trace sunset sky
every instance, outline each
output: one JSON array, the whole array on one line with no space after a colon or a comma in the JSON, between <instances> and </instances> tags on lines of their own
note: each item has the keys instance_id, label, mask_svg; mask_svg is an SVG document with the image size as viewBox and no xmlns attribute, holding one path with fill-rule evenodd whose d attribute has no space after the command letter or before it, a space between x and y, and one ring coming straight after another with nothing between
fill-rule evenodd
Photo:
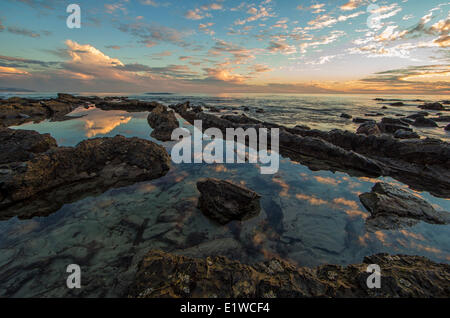
<instances>
[{"instance_id":1,"label":"sunset sky","mask_svg":"<svg viewBox=\"0 0 450 318\"><path fill-rule=\"evenodd\" d=\"M254 92L263 93L377 93L450 94L450 14L450 2L439 0L335 0L329 1L303 0L214 0L111 0L107 1L45 0L0 0L0 87L28 89L45 92L119 92L128 93L151 92L210 93ZM81 7L81 29L69 29L66 24L68 14L65 8L73 2Z\"/></svg>"}]
</instances>

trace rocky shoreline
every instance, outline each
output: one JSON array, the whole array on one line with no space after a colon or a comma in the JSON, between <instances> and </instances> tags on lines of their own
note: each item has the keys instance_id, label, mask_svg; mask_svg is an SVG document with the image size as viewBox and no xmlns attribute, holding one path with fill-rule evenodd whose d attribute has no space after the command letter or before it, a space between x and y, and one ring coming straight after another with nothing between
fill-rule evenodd
<instances>
[{"instance_id":1,"label":"rocky shoreline","mask_svg":"<svg viewBox=\"0 0 450 318\"><path fill-rule=\"evenodd\" d=\"M282 260L274 258L263 263L248 265L222 257L209 257L205 259L198 259L170 254L159 251L150 251L142 260L137 274L130 288L128 297L147 298L287 298L314 297L328 297L345 298L349 297L368 298L408 298L412 297L423 298L429 297L438 298L446 298L450 296L450 265L435 263L423 257L414 256L381 254L365 257L363 263L348 266L326 265L315 268L296 267ZM369 289L366 282L369 275L367 269L370 264L378 264L381 269L381 289Z\"/></svg>"},{"instance_id":2,"label":"rocky shoreline","mask_svg":"<svg viewBox=\"0 0 450 318\"><path fill-rule=\"evenodd\" d=\"M85 140L74 147L58 147L55 139L47 134L6 128L28 122L46 120L55 121L71 119L67 115L77 108L94 106L103 110L121 110L131 112L150 112L147 119L149 126L153 128L152 137L161 141L170 141L172 130L179 126L176 113L192 124L197 120L202 120L203 129L218 128L224 132L228 128L280 128L280 154L313 170L341 171L353 176L377 177L390 176L408 185L411 189L428 192L438 197L450 198L450 145L444 141L428 138L422 139L409 127L448 121L448 116L441 115L430 120L424 112L407 119L384 118L379 122L364 119L360 128L356 133L341 130L323 131L310 129L306 126L288 127L251 118L244 114L220 115L215 107L192 106L188 102L167 107L157 102L144 102L123 97L78 97L59 93L57 99L37 100L15 97L0 101L0 221L16 217L27 219L37 216L46 216L58 210L65 204L77 201L86 196L100 194L109 189L160 178L170 170L170 158L165 148L151 141L120 136ZM129 297L380 297L450 297L450 265L433 263L424 257L380 254L365 258L363 264L344 266L326 265L311 269L295 266L279 259L248 265L221 257L198 259L180 256L159 251L150 251L144 258L129 291ZM426 201L386 184L377 183L370 193L361 194L360 199L371 215L366 221L367 228L373 231L384 229L398 230L421 221L433 224L449 224L449 212L437 211ZM250 189L217 179L198 180L197 187L200 193L198 208L207 216L222 226L234 220L245 221L259 214L261 196ZM371 290L365 285L367 264L379 264L384 272L382 290ZM444 106L435 104L423 104L424 109L449 110Z\"/></svg>"},{"instance_id":3,"label":"rocky shoreline","mask_svg":"<svg viewBox=\"0 0 450 318\"><path fill-rule=\"evenodd\" d=\"M0 141L2 153L0 160L0 220L17 216L22 219L37 216L45 216L56 211L64 204L76 201L87 195L99 194L111 188L121 187L139 182L158 178L166 174L170 168L170 160L169 156L164 148L150 141L136 138L126 138L122 136L117 136L113 138L102 138L90 139L82 142L75 147L57 147L54 139L48 135L40 135L33 131L25 131L0 128Z\"/></svg>"},{"instance_id":4,"label":"rocky shoreline","mask_svg":"<svg viewBox=\"0 0 450 318\"><path fill-rule=\"evenodd\" d=\"M280 154L309 167L313 170L326 170L346 172L352 175L377 177L382 176L390 176L408 185L414 190L427 191L438 197L450 197L450 144L437 139L398 139L388 134L374 135L369 136L336 129L328 132L300 127L291 128L250 118L245 115L228 115L218 116L208 113L191 110L188 103L170 106L191 124L196 120L201 120L203 130L214 127L220 129L225 133L226 128L280 128Z\"/></svg>"}]
</instances>

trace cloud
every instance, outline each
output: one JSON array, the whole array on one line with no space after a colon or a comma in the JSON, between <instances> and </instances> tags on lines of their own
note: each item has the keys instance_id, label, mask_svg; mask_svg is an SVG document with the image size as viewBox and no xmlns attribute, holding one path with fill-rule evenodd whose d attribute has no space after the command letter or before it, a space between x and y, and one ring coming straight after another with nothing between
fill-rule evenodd
<instances>
[{"instance_id":1,"label":"cloud","mask_svg":"<svg viewBox=\"0 0 450 318\"><path fill-rule=\"evenodd\" d=\"M450 93L450 65L436 64L434 65L412 66L406 68L390 70L376 73L372 76L363 79L359 81L360 83L367 84L372 87L377 87L391 90L392 91L410 91L418 94L429 91L436 93Z\"/></svg>"},{"instance_id":2,"label":"cloud","mask_svg":"<svg viewBox=\"0 0 450 318\"><path fill-rule=\"evenodd\" d=\"M300 48L302 53L306 53L308 48L310 47L315 48L321 45L325 45L334 42L341 37L346 35L345 31L336 30L334 31L333 31L328 35L322 37L315 41L311 42L305 42L300 44Z\"/></svg>"},{"instance_id":3,"label":"cloud","mask_svg":"<svg viewBox=\"0 0 450 318\"><path fill-rule=\"evenodd\" d=\"M148 47L152 47L157 45L161 42L171 43L182 47L186 47L191 45L184 39L194 33L188 30L182 31L172 28L155 24L147 24L143 22L137 22L128 24L123 23L118 25L118 29L123 32L130 34L138 38L140 43Z\"/></svg>"},{"instance_id":4,"label":"cloud","mask_svg":"<svg viewBox=\"0 0 450 318\"><path fill-rule=\"evenodd\" d=\"M13 67L6 67L0 66L0 77L15 75L28 75L29 73L25 71L17 69Z\"/></svg>"},{"instance_id":5,"label":"cloud","mask_svg":"<svg viewBox=\"0 0 450 318\"><path fill-rule=\"evenodd\" d=\"M192 20L200 20L206 17L213 17L206 11L217 10L222 10L223 8L222 4L217 3L213 3L208 5L204 5L199 8L191 9L193 10L189 10L184 14L185 18Z\"/></svg>"},{"instance_id":6,"label":"cloud","mask_svg":"<svg viewBox=\"0 0 450 318\"><path fill-rule=\"evenodd\" d=\"M36 38L40 37L40 34L27 29L18 27L11 26L7 28L7 31L14 34L21 35L29 37Z\"/></svg>"},{"instance_id":7,"label":"cloud","mask_svg":"<svg viewBox=\"0 0 450 318\"><path fill-rule=\"evenodd\" d=\"M351 0L349 1L340 7L341 10L346 11L350 11L355 9L362 5L365 2L362 0Z\"/></svg>"},{"instance_id":8,"label":"cloud","mask_svg":"<svg viewBox=\"0 0 450 318\"><path fill-rule=\"evenodd\" d=\"M281 53L287 55L293 54L297 52L296 47L292 45L287 44L285 39L277 39L279 40L274 40L270 41L269 45L268 50L273 53Z\"/></svg>"},{"instance_id":9,"label":"cloud","mask_svg":"<svg viewBox=\"0 0 450 318\"><path fill-rule=\"evenodd\" d=\"M211 22L204 24L199 24L199 29L200 31L210 35L214 35L216 33L210 28L215 24Z\"/></svg>"},{"instance_id":10,"label":"cloud","mask_svg":"<svg viewBox=\"0 0 450 318\"><path fill-rule=\"evenodd\" d=\"M247 23L252 22L274 16L270 11L272 9L261 6L259 9L254 7L250 7L247 11L247 14L250 14L250 17L247 18L242 20L240 19L235 21L234 25L242 25Z\"/></svg>"}]
</instances>

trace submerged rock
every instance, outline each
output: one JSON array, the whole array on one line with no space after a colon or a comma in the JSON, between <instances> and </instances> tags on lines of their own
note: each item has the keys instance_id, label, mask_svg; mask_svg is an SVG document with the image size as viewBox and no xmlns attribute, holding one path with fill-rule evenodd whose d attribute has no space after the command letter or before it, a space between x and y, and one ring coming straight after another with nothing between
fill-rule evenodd
<instances>
[{"instance_id":1,"label":"submerged rock","mask_svg":"<svg viewBox=\"0 0 450 318\"><path fill-rule=\"evenodd\" d=\"M348 114L344 113L343 112L340 116L341 118L350 119L352 118L352 116Z\"/></svg>"},{"instance_id":2,"label":"submerged rock","mask_svg":"<svg viewBox=\"0 0 450 318\"><path fill-rule=\"evenodd\" d=\"M159 105L149 114L147 119L150 126L154 129L150 136L161 141L170 141L172 133L175 129L179 127L179 123L173 111L169 111L165 106Z\"/></svg>"},{"instance_id":3,"label":"submerged rock","mask_svg":"<svg viewBox=\"0 0 450 318\"><path fill-rule=\"evenodd\" d=\"M5 219L15 216L22 218L30 218L34 216L44 216L56 211L64 204L76 201L86 195L101 193L110 188L120 187L142 181L154 179L165 175L170 167L170 158L164 148L152 142L137 138L126 138L122 136L117 136L113 138L100 138L83 141L75 147L53 147L44 152L34 154L29 160L21 162L13 161L1 165L9 169L7 174L0 175L0 219Z\"/></svg>"},{"instance_id":4,"label":"submerged rock","mask_svg":"<svg viewBox=\"0 0 450 318\"><path fill-rule=\"evenodd\" d=\"M279 136L280 154L304 165L315 171L320 170L342 171L355 176L391 176L417 190L429 192L436 196L443 197L450 197L450 145L440 140L427 138L402 140L386 134L367 136L337 129L329 131L324 131L313 129L302 129L298 127L291 128L268 122L260 121L252 118L239 116L220 117L209 114L186 111L180 115L192 124L196 120L202 120L204 130L212 127L218 128L225 134L227 128L270 128L278 128L280 132Z\"/></svg>"},{"instance_id":5,"label":"submerged rock","mask_svg":"<svg viewBox=\"0 0 450 318\"><path fill-rule=\"evenodd\" d=\"M406 105L402 102L393 102L395 103L391 103L388 105L393 106L402 106Z\"/></svg>"},{"instance_id":6,"label":"submerged rock","mask_svg":"<svg viewBox=\"0 0 450 318\"><path fill-rule=\"evenodd\" d=\"M345 266L325 265L314 268L297 267L281 259L275 258L265 262L248 265L219 256L200 259L170 254L160 251L150 251L142 260L134 280L129 289L129 297L148 298L158 298L162 297L177 298L276 298L323 297L395 298L428 297L442 297L446 298L450 296L450 265L436 263L423 257L415 256L379 254L364 258L363 263ZM378 264L381 269L381 289L369 289L367 285L368 274L367 269L370 264Z\"/></svg>"},{"instance_id":7,"label":"submerged rock","mask_svg":"<svg viewBox=\"0 0 450 318\"><path fill-rule=\"evenodd\" d=\"M355 123L376 123L376 121L372 119L359 118L358 116L358 118L354 118L352 121Z\"/></svg>"},{"instance_id":8,"label":"submerged rock","mask_svg":"<svg viewBox=\"0 0 450 318\"><path fill-rule=\"evenodd\" d=\"M437 123L431 119L427 118L423 117L417 117L412 125L416 126L417 127L438 127Z\"/></svg>"},{"instance_id":9,"label":"submerged rock","mask_svg":"<svg viewBox=\"0 0 450 318\"><path fill-rule=\"evenodd\" d=\"M224 225L234 220L244 221L256 216L260 213L260 195L253 191L242 186L239 186L227 181L215 179L208 179L197 182L197 187L201 194L199 201L199 208L205 215L219 223Z\"/></svg>"},{"instance_id":10,"label":"submerged rock","mask_svg":"<svg viewBox=\"0 0 450 318\"><path fill-rule=\"evenodd\" d=\"M425 117L429 116L429 113L424 111L420 111L422 112L418 112L418 113L407 116L408 119L410 119L414 120L419 117Z\"/></svg>"},{"instance_id":11,"label":"submerged rock","mask_svg":"<svg viewBox=\"0 0 450 318\"><path fill-rule=\"evenodd\" d=\"M416 132L410 131L403 129L399 129L394 133L394 137L400 139L420 139L420 137Z\"/></svg>"},{"instance_id":12,"label":"submerged rock","mask_svg":"<svg viewBox=\"0 0 450 318\"><path fill-rule=\"evenodd\" d=\"M441 211L436 211L433 206L423 199L395 186L381 182L375 185L370 193L364 193L359 196L362 203L371 214L371 218L367 219L367 223L370 229L396 229L412 225L420 221L422 221L433 224L446 224L450 222L450 213Z\"/></svg>"},{"instance_id":13,"label":"submerged rock","mask_svg":"<svg viewBox=\"0 0 450 318\"><path fill-rule=\"evenodd\" d=\"M422 109L433 110L445 110L445 108L441 103L437 102L433 103L427 103L423 105L422 105L418 107Z\"/></svg>"}]
</instances>

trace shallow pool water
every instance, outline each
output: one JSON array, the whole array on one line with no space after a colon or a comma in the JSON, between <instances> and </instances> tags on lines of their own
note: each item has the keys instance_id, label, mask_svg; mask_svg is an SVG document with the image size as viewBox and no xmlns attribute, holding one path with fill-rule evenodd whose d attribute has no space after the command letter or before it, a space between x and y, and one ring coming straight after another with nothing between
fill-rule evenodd
<instances>
[{"instance_id":1,"label":"shallow pool water","mask_svg":"<svg viewBox=\"0 0 450 318\"><path fill-rule=\"evenodd\" d=\"M0 296L123 296L141 258L149 249L158 249L198 257L221 255L248 263L258 262L276 256L302 266L314 266L327 263L346 264L361 262L364 256L382 252L397 254L422 255L436 261L450 263L450 226L431 225L423 222L404 230L367 232L364 221L368 214L358 199L359 194L370 190L375 182L382 180L407 188L406 186L390 178L373 179L352 177L344 173L325 171L314 172L300 164L282 157L279 172L274 175L262 175L257 164L173 164L170 172L163 178L108 191L98 196L89 196L77 202L65 205L58 211L47 217L38 217L28 220L11 219L0 223ZM150 138L151 129L146 120L148 113L130 113L123 111L104 111L94 108L79 108L69 115L75 119L58 122L29 123L15 128L36 130L41 133L50 133L61 146L74 146L83 139L118 135L141 137L162 144L170 151L174 143L161 143ZM204 177L216 177L247 186L261 194L262 211L259 216L244 222L234 222L222 227L208 219L197 208L198 193L195 182ZM83 287L79 292L66 289L66 266L74 263L81 266ZM450 200L436 198L427 193L417 193L440 209L450 211ZM180 119L183 126L193 128Z\"/></svg>"}]
</instances>

